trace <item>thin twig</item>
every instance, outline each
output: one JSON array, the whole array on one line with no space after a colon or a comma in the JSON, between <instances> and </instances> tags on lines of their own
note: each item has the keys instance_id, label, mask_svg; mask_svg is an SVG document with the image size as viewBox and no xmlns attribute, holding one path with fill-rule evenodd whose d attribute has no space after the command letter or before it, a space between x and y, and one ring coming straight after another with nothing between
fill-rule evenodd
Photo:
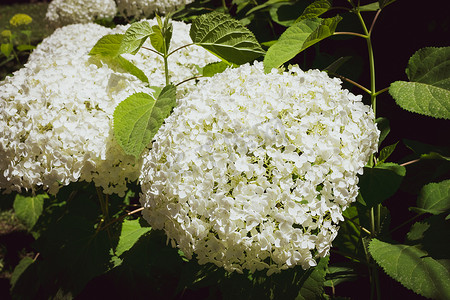
<instances>
[{"instance_id":1,"label":"thin twig","mask_svg":"<svg viewBox=\"0 0 450 300\"><path fill-rule=\"evenodd\" d=\"M414 159L416 160L409 161L400 165L401 166L406 166L417 162L421 160L419 159Z\"/></svg>"},{"instance_id":2,"label":"thin twig","mask_svg":"<svg viewBox=\"0 0 450 300\"><path fill-rule=\"evenodd\" d=\"M367 38L367 36L363 34L352 32L334 32L333 35L351 35L361 37L365 39Z\"/></svg>"},{"instance_id":3,"label":"thin twig","mask_svg":"<svg viewBox=\"0 0 450 300\"><path fill-rule=\"evenodd\" d=\"M142 46L141 48L151 51L163 57L163 54L162 54L155 50L147 47Z\"/></svg>"},{"instance_id":4,"label":"thin twig","mask_svg":"<svg viewBox=\"0 0 450 300\"><path fill-rule=\"evenodd\" d=\"M190 43L190 44L185 45L175 49L168 54L167 57L168 57L175 52L183 48L193 45L195 45L194 43Z\"/></svg>"},{"instance_id":5,"label":"thin twig","mask_svg":"<svg viewBox=\"0 0 450 300\"><path fill-rule=\"evenodd\" d=\"M381 12L381 9L379 9L376 14L372 22L371 26L369 30L369 36L370 36L372 31L374 27L374 25L377 19Z\"/></svg>"},{"instance_id":6,"label":"thin twig","mask_svg":"<svg viewBox=\"0 0 450 300\"><path fill-rule=\"evenodd\" d=\"M134 210L128 213L117 218L112 220L103 226L102 229L106 228L114 223L123 219L126 217L141 211L144 210L144 207L140 207L140 208Z\"/></svg>"},{"instance_id":7,"label":"thin twig","mask_svg":"<svg viewBox=\"0 0 450 300\"><path fill-rule=\"evenodd\" d=\"M203 76L195 76L191 77L180 82L175 85L176 86L182 85L181 84L186 82L190 80L199 79L197 78L205 77Z\"/></svg>"},{"instance_id":8,"label":"thin twig","mask_svg":"<svg viewBox=\"0 0 450 300\"><path fill-rule=\"evenodd\" d=\"M39 252L38 252L33 259L33 262L36 261L40 254Z\"/></svg>"},{"instance_id":9,"label":"thin twig","mask_svg":"<svg viewBox=\"0 0 450 300\"><path fill-rule=\"evenodd\" d=\"M330 74L339 78L352 84L361 89L365 92L369 94L371 93L370 90L361 85L354 81L341 75L330 72L329 74Z\"/></svg>"},{"instance_id":10,"label":"thin twig","mask_svg":"<svg viewBox=\"0 0 450 300\"><path fill-rule=\"evenodd\" d=\"M375 93L374 96L378 96L380 94L385 92L389 90L389 87L387 87Z\"/></svg>"}]
</instances>

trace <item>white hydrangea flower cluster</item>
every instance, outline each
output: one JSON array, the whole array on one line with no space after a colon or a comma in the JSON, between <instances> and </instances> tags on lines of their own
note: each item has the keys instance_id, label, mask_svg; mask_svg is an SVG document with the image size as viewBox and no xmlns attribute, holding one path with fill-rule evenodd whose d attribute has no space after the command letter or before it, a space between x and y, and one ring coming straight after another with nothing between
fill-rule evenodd
<instances>
[{"instance_id":1,"label":"white hydrangea flower cluster","mask_svg":"<svg viewBox=\"0 0 450 300\"><path fill-rule=\"evenodd\" d=\"M304 72L295 66L282 73L275 69L269 74L264 74L262 63L255 62L253 66L247 64L235 69L229 69L203 82L184 98L156 135L152 148L145 156L140 180L142 185L141 203L144 207L143 215L154 229L164 229L173 246L177 245L190 259L195 253L200 264L213 263L230 271L242 272L244 268L251 271L267 269L267 275L298 265L305 269L316 265L316 258L326 256L338 231L338 222L343 220L342 212L358 195L358 177L371 154L376 151L379 132L374 123L373 110L361 102L361 96L356 96L341 88L340 79L331 79L326 73L315 70Z\"/></svg>"},{"instance_id":2,"label":"white hydrangea flower cluster","mask_svg":"<svg viewBox=\"0 0 450 300\"><path fill-rule=\"evenodd\" d=\"M175 10L180 7L191 3L195 0L117 0L118 11L122 14L126 16L133 16L136 18L146 17L150 16L155 13L164 14L175 11Z\"/></svg>"},{"instance_id":3,"label":"white hydrangea flower cluster","mask_svg":"<svg viewBox=\"0 0 450 300\"><path fill-rule=\"evenodd\" d=\"M106 18L113 18L117 12L117 7L114 0L52 0L48 7L46 14L46 18L51 25L55 27L59 27L70 24L81 23L87 23L92 22L97 19Z\"/></svg>"},{"instance_id":4,"label":"white hydrangea flower cluster","mask_svg":"<svg viewBox=\"0 0 450 300\"><path fill-rule=\"evenodd\" d=\"M136 161L133 157L125 155L113 137L112 126L112 118L115 107L130 95L136 92L154 92L132 74L113 70L87 54L101 36L114 33L124 33L129 26L120 26L113 30L94 24L75 24L58 29L35 49L25 67L0 83L0 188L7 192L42 188L55 195L60 187L79 180L93 181L107 193L125 194L127 181L137 180L140 171L141 161ZM173 82L178 82L196 74L196 64L201 67L217 59L201 47L192 46L175 53L169 59ZM164 86L165 82L163 62L153 52L143 49L135 55L127 56L147 75L152 86ZM181 22L173 22L174 29L172 45L173 49L192 42L188 34L190 26ZM188 90L194 83L180 85ZM156 20L150 20L151 25L156 25ZM152 47L149 42L144 46Z\"/></svg>"}]
</instances>

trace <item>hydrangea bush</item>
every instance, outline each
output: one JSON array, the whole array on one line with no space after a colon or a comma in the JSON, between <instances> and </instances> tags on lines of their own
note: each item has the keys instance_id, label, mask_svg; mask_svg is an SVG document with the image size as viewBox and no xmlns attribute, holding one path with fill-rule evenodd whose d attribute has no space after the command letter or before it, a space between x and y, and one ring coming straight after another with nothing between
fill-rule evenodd
<instances>
[{"instance_id":1,"label":"hydrangea bush","mask_svg":"<svg viewBox=\"0 0 450 300\"><path fill-rule=\"evenodd\" d=\"M184 5L194 2L194 0L117 0L118 12L126 16L132 16L136 18L148 17L155 13L164 14L175 11L178 8Z\"/></svg>"},{"instance_id":2,"label":"hydrangea bush","mask_svg":"<svg viewBox=\"0 0 450 300\"><path fill-rule=\"evenodd\" d=\"M49 5L46 14L46 18L51 25L55 27L59 27L70 24L79 23L87 23L92 22L97 19L106 18L113 18L117 12L117 7L114 0L52 0Z\"/></svg>"},{"instance_id":3,"label":"hydrangea bush","mask_svg":"<svg viewBox=\"0 0 450 300\"><path fill-rule=\"evenodd\" d=\"M77 24L57 29L54 34L44 40L32 54L26 66L0 84L0 185L6 191L36 190L42 187L54 195L61 186L79 180L94 181L96 185L102 187L107 194L116 193L123 195L126 189L126 182L136 180L139 173L140 161L130 156L125 155L114 139L112 132L112 117L115 107L130 94L137 92L154 92L147 85L132 75L103 63L88 54L98 39L107 34L124 32L130 26L119 26L113 30L94 24ZM188 50L184 49L170 56L172 77L176 82L196 74L197 68L215 60L214 56L200 48L194 46ZM145 72L153 86L164 86L164 75L160 71L163 66L162 59L143 49L135 55L125 55ZM181 22L174 22L173 47L179 47L189 42L189 26ZM184 85L185 90L191 88L193 84ZM150 42L144 46L151 48ZM150 20L153 26L157 21Z\"/></svg>"},{"instance_id":4,"label":"hydrangea bush","mask_svg":"<svg viewBox=\"0 0 450 300\"><path fill-rule=\"evenodd\" d=\"M337 234L339 221L343 221L342 211L353 202L358 194L358 177L369 158L377 149L379 132L374 123L374 115L370 107L363 104L360 98L341 88L340 79L331 79L326 73L315 70L304 72L295 66L283 73L275 69L265 75L262 63L255 62L252 67L248 64L235 69L229 69L202 83L184 98L156 135L151 151L145 156L141 175L143 215L154 229L163 229L169 238L173 240L189 259L195 253L200 264L210 262L223 267L228 271L257 270L268 269L268 275L299 264L305 269L316 265L316 258L328 255L331 243Z\"/></svg>"}]
</instances>

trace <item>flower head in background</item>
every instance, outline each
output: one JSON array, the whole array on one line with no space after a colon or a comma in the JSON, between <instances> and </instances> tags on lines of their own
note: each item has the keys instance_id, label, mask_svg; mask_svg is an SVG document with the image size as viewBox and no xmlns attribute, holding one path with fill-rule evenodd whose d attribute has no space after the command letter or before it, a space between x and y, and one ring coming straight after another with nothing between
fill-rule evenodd
<instances>
[{"instance_id":1,"label":"flower head in background","mask_svg":"<svg viewBox=\"0 0 450 300\"><path fill-rule=\"evenodd\" d=\"M175 11L175 10L180 7L191 3L195 0L117 0L118 12L126 16L132 16L136 18L141 18L150 16L155 13L164 14Z\"/></svg>"},{"instance_id":2,"label":"flower head in background","mask_svg":"<svg viewBox=\"0 0 450 300\"><path fill-rule=\"evenodd\" d=\"M107 18L113 18L117 12L117 8L114 0L53 0L48 7L46 15L46 19L55 27L59 27L70 24L81 23L87 23L95 21L96 19Z\"/></svg>"},{"instance_id":3,"label":"flower head in background","mask_svg":"<svg viewBox=\"0 0 450 300\"><path fill-rule=\"evenodd\" d=\"M327 255L338 230L338 222L343 220L342 211L354 201L358 193L358 177L371 154L376 151L379 132L374 123L374 115L371 108L361 102L361 97L342 89L340 80L330 78L326 73L315 70L304 72L297 67L291 67L288 72L281 73L274 69L270 74L264 74L262 63L255 62L253 66L247 64L235 69L229 69L203 82L183 99L156 135L152 149L145 155L140 179L142 186L141 203L144 207L143 215L153 228L164 230L174 246L178 246L189 259L195 254L200 264L213 263L229 271L258 270L266 269L269 274L298 265L306 269L316 264L316 259Z\"/></svg>"},{"instance_id":4,"label":"flower head in background","mask_svg":"<svg viewBox=\"0 0 450 300\"><path fill-rule=\"evenodd\" d=\"M129 73L116 70L88 55L89 51L101 37L107 34L124 33L129 26L119 26L115 29L109 29L96 24L75 24L58 29L49 37L44 40L31 55L27 64L13 75L0 83L0 188L8 192L43 188L53 194L57 193L60 187L79 180L91 181L103 188L105 193L123 195L127 188L125 183L138 179L141 163L130 156L126 156L113 137L112 126L113 113L116 106L134 92L154 92L147 85ZM178 82L197 74L196 64L201 67L217 59L201 47L193 46L175 53L169 59L173 81ZM165 83L163 60L151 51L142 49L135 55L126 56L144 71L152 85L162 87ZM188 33L190 25L175 21L172 44L173 49L191 42ZM193 87L193 82L182 86L186 91ZM156 20L149 20L151 25L156 25ZM152 48L150 41L143 45ZM183 93L181 87L179 93Z\"/></svg>"},{"instance_id":5,"label":"flower head in background","mask_svg":"<svg viewBox=\"0 0 450 300\"><path fill-rule=\"evenodd\" d=\"M0 34L2 37L10 38L12 36L12 32L9 30L3 30Z\"/></svg>"},{"instance_id":6,"label":"flower head in background","mask_svg":"<svg viewBox=\"0 0 450 300\"><path fill-rule=\"evenodd\" d=\"M21 14L16 14L10 19L10 23L11 25L16 27L29 24L32 22L32 18L28 15L19 13Z\"/></svg>"}]
</instances>

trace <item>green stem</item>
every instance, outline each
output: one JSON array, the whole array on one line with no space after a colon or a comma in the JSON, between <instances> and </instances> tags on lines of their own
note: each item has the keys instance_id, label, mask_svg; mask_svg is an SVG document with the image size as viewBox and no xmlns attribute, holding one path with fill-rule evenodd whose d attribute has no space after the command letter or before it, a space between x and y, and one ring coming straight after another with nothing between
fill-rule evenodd
<instances>
[{"instance_id":1,"label":"green stem","mask_svg":"<svg viewBox=\"0 0 450 300\"><path fill-rule=\"evenodd\" d=\"M367 36L359 33L351 32L334 32L333 35L351 35L361 37L365 39L367 38Z\"/></svg>"},{"instance_id":2,"label":"green stem","mask_svg":"<svg viewBox=\"0 0 450 300\"><path fill-rule=\"evenodd\" d=\"M371 229L371 235L372 233L371 237L374 237L376 235L375 220L374 212L374 208L373 207L370 209L370 213Z\"/></svg>"},{"instance_id":3,"label":"green stem","mask_svg":"<svg viewBox=\"0 0 450 300\"><path fill-rule=\"evenodd\" d=\"M329 74L337 77L341 79L350 83L359 88L370 95L371 91L365 87L354 81L341 75L330 72L329 73Z\"/></svg>"},{"instance_id":4,"label":"green stem","mask_svg":"<svg viewBox=\"0 0 450 300\"><path fill-rule=\"evenodd\" d=\"M385 92L389 90L389 87L387 87L375 93L375 96L381 95L380 94Z\"/></svg>"},{"instance_id":5,"label":"green stem","mask_svg":"<svg viewBox=\"0 0 450 300\"><path fill-rule=\"evenodd\" d=\"M368 30L365 23L359 10L357 8L356 13L358 18L362 26L363 32L364 32L368 50L369 65L370 73L370 90L371 106L376 118L376 98L377 94L376 90L375 67L374 54L371 39L371 34L376 20L378 17L379 13L378 11L372 23L370 30ZM381 298L379 278L378 273L378 269L377 265L372 265L369 272L371 281L371 299L373 299L375 293L377 300ZM372 237L375 237L379 231L381 223L380 218L381 208L381 204L378 204L377 209L377 221L375 226L375 212L373 206L370 210L370 217L371 225ZM372 165L374 162L374 155L371 155L369 164ZM369 266L370 264L371 258L369 256L368 260Z\"/></svg>"},{"instance_id":6,"label":"green stem","mask_svg":"<svg viewBox=\"0 0 450 300\"><path fill-rule=\"evenodd\" d=\"M177 48L170 52L167 56L167 57L171 55L175 52L183 48L193 45L196 45L193 43L189 43L191 44L187 44L183 46Z\"/></svg>"},{"instance_id":7,"label":"green stem","mask_svg":"<svg viewBox=\"0 0 450 300\"><path fill-rule=\"evenodd\" d=\"M169 85L170 81L169 78L168 61L168 56L166 53L164 56L165 73L166 86Z\"/></svg>"}]
</instances>

